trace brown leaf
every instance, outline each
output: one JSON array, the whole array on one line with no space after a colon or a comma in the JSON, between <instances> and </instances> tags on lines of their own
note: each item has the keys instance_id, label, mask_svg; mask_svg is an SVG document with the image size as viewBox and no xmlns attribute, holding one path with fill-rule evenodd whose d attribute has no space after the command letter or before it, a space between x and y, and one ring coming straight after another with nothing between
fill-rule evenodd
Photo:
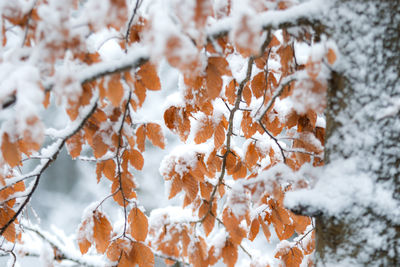
<instances>
[{"instance_id":1,"label":"brown leaf","mask_svg":"<svg viewBox=\"0 0 400 267\"><path fill-rule=\"evenodd\" d=\"M145 87L149 90L159 90L161 89L161 85L160 80L157 73L156 66L148 62L143 65L142 65L137 73L137 74Z\"/></svg>"},{"instance_id":2,"label":"brown leaf","mask_svg":"<svg viewBox=\"0 0 400 267\"><path fill-rule=\"evenodd\" d=\"M315 232L314 230L311 234L311 238L309 239L305 239L308 241L306 242L302 242L301 244L305 255L308 255L315 251Z\"/></svg>"},{"instance_id":3,"label":"brown leaf","mask_svg":"<svg viewBox=\"0 0 400 267\"><path fill-rule=\"evenodd\" d=\"M160 147L162 149L166 148L165 147L165 142L164 137L161 126L155 123L148 123L146 126L146 134L147 138L151 141L153 145Z\"/></svg>"},{"instance_id":4,"label":"brown leaf","mask_svg":"<svg viewBox=\"0 0 400 267\"><path fill-rule=\"evenodd\" d=\"M144 102L146 98L146 89L141 80L134 82L134 93L136 94L137 98L137 104L140 108ZM134 110L136 110L135 105L132 105L134 108ZM132 102L130 103L132 104Z\"/></svg>"},{"instance_id":5,"label":"brown leaf","mask_svg":"<svg viewBox=\"0 0 400 267\"><path fill-rule=\"evenodd\" d=\"M233 79L226 87L225 90L225 96L227 97L229 104L234 105L236 100L236 87L237 85L236 80Z\"/></svg>"},{"instance_id":6,"label":"brown leaf","mask_svg":"<svg viewBox=\"0 0 400 267\"><path fill-rule=\"evenodd\" d=\"M253 219L250 226L250 230L248 234L248 239L251 241L253 241L256 237L259 231L260 226L260 222L259 222L258 218L254 218L256 219Z\"/></svg>"},{"instance_id":7,"label":"brown leaf","mask_svg":"<svg viewBox=\"0 0 400 267\"><path fill-rule=\"evenodd\" d=\"M205 199L209 199L212 191L213 189L213 185L207 182L204 182L200 183L200 190L201 196Z\"/></svg>"},{"instance_id":8,"label":"brown leaf","mask_svg":"<svg viewBox=\"0 0 400 267\"><path fill-rule=\"evenodd\" d=\"M200 123L199 128L195 136L194 140L196 144L204 143L205 142L213 135L214 131L213 123L207 116L207 118L200 120L199 125Z\"/></svg>"},{"instance_id":9,"label":"brown leaf","mask_svg":"<svg viewBox=\"0 0 400 267\"><path fill-rule=\"evenodd\" d=\"M189 261L192 265L194 267L201 267L208 266L207 261L208 258L206 254L207 252L202 244L201 239L202 241L201 237L199 237L200 241L194 241L191 245L191 253L189 253Z\"/></svg>"},{"instance_id":10,"label":"brown leaf","mask_svg":"<svg viewBox=\"0 0 400 267\"><path fill-rule=\"evenodd\" d=\"M258 222L259 221L263 231L264 235L269 242L271 234L269 228L269 227L261 218L260 216L259 218Z\"/></svg>"},{"instance_id":11,"label":"brown leaf","mask_svg":"<svg viewBox=\"0 0 400 267\"><path fill-rule=\"evenodd\" d=\"M240 244L242 240L246 235L246 231L242 228L240 226L240 222L230 210L231 209L225 208L223 212L223 216L222 219L226 229L229 233L231 240L233 244Z\"/></svg>"},{"instance_id":12,"label":"brown leaf","mask_svg":"<svg viewBox=\"0 0 400 267\"><path fill-rule=\"evenodd\" d=\"M104 161L103 169L102 171L107 178L112 181L114 180L116 172L115 173L116 165L113 159L109 159L109 160Z\"/></svg>"},{"instance_id":13,"label":"brown leaf","mask_svg":"<svg viewBox=\"0 0 400 267\"><path fill-rule=\"evenodd\" d=\"M236 263L238 257L237 246L228 241L227 241L222 249L222 254L223 262L229 267L234 267Z\"/></svg>"},{"instance_id":14,"label":"brown leaf","mask_svg":"<svg viewBox=\"0 0 400 267\"><path fill-rule=\"evenodd\" d=\"M109 260L114 262L119 260L121 253L125 253L129 252L129 249L130 245L128 241L123 239L117 239L112 242L111 243L107 250L107 257Z\"/></svg>"},{"instance_id":15,"label":"brown leaf","mask_svg":"<svg viewBox=\"0 0 400 267\"><path fill-rule=\"evenodd\" d=\"M244 111L241 123L241 127L243 131L245 137L248 138L252 137L257 131L259 127L257 123L254 121L253 120L249 111Z\"/></svg>"},{"instance_id":16,"label":"brown leaf","mask_svg":"<svg viewBox=\"0 0 400 267\"><path fill-rule=\"evenodd\" d=\"M234 180L240 179L245 177L247 173L247 169L245 165L242 161L238 161L233 171L233 175L232 176Z\"/></svg>"},{"instance_id":17,"label":"brown leaf","mask_svg":"<svg viewBox=\"0 0 400 267\"><path fill-rule=\"evenodd\" d=\"M108 83L108 87L106 93L106 95L111 102L113 106L118 107L120 104L124 94L124 89L121 82L120 77L120 75L112 75Z\"/></svg>"},{"instance_id":18,"label":"brown leaf","mask_svg":"<svg viewBox=\"0 0 400 267\"><path fill-rule=\"evenodd\" d=\"M105 215L104 215L98 211L95 211L93 215L93 219L94 223L93 234L94 232L93 238L96 244L96 249L99 253L104 254L106 250L110 243L111 233L112 231L112 227Z\"/></svg>"},{"instance_id":19,"label":"brown leaf","mask_svg":"<svg viewBox=\"0 0 400 267\"><path fill-rule=\"evenodd\" d=\"M215 129L214 136L214 147L217 149L221 147L224 144L225 140L225 128L223 124L223 121L221 121L217 126Z\"/></svg>"},{"instance_id":20,"label":"brown leaf","mask_svg":"<svg viewBox=\"0 0 400 267\"><path fill-rule=\"evenodd\" d=\"M292 247L294 248L287 248L282 250L286 252L278 251L277 254L274 256L277 258L281 258L281 259L285 264L286 266L295 267L299 267L303 259L303 255L301 251L301 250L296 247Z\"/></svg>"},{"instance_id":21,"label":"brown leaf","mask_svg":"<svg viewBox=\"0 0 400 267\"><path fill-rule=\"evenodd\" d=\"M250 168L256 165L257 162L260 156L256 148L254 141L247 146L246 154L245 155L245 159L246 163Z\"/></svg>"},{"instance_id":22,"label":"brown leaf","mask_svg":"<svg viewBox=\"0 0 400 267\"><path fill-rule=\"evenodd\" d=\"M146 125L142 124L136 131L136 142L138 149L142 152L144 152L145 148L145 144L146 130Z\"/></svg>"},{"instance_id":23,"label":"brown leaf","mask_svg":"<svg viewBox=\"0 0 400 267\"><path fill-rule=\"evenodd\" d=\"M242 94L243 98L247 105L248 106L250 106L252 98L252 94L249 86L248 85L247 83L243 90Z\"/></svg>"},{"instance_id":24,"label":"brown leaf","mask_svg":"<svg viewBox=\"0 0 400 267\"><path fill-rule=\"evenodd\" d=\"M297 215L293 214L292 215L291 217L294 222L295 231L299 234L303 234L307 227L307 226L311 224L311 220L310 217Z\"/></svg>"},{"instance_id":25,"label":"brown leaf","mask_svg":"<svg viewBox=\"0 0 400 267\"><path fill-rule=\"evenodd\" d=\"M147 236L148 230L148 222L147 218L143 212L140 209L136 208L132 208L128 216L128 218L130 225L130 233L133 238L138 241L145 241Z\"/></svg>"},{"instance_id":26,"label":"brown leaf","mask_svg":"<svg viewBox=\"0 0 400 267\"><path fill-rule=\"evenodd\" d=\"M78 243L80 250L82 254L86 254L91 245L92 244L88 241L85 233L89 231L87 229L88 225L88 221L86 220L84 220L81 224L78 231Z\"/></svg>"},{"instance_id":27,"label":"brown leaf","mask_svg":"<svg viewBox=\"0 0 400 267\"><path fill-rule=\"evenodd\" d=\"M164 114L164 121L167 127L172 131L179 134L180 138L182 141L186 141L187 138L190 132L190 121L185 109L172 106L166 110Z\"/></svg>"},{"instance_id":28,"label":"brown leaf","mask_svg":"<svg viewBox=\"0 0 400 267\"><path fill-rule=\"evenodd\" d=\"M207 202L203 202L199 209L198 214L199 218L203 218L206 215L202 223L206 236L208 236L213 229L214 227L215 222L215 218L212 214L208 212L209 210L209 205ZM213 204L213 209L212 211L214 215L216 210L216 206L217 205Z\"/></svg>"},{"instance_id":29,"label":"brown leaf","mask_svg":"<svg viewBox=\"0 0 400 267\"><path fill-rule=\"evenodd\" d=\"M224 57L209 57L208 60L208 64L211 65L215 66L215 68L221 76L222 75L230 76L232 75L229 65L227 61Z\"/></svg>"},{"instance_id":30,"label":"brown leaf","mask_svg":"<svg viewBox=\"0 0 400 267\"><path fill-rule=\"evenodd\" d=\"M66 141L67 146L69 154L73 159L79 156L81 152L83 143L82 141L83 135L78 132Z\"/></svg>"},{"instance_id":31,"label":"brown leaf","mask_svg":"<svg viewBox=\"0 0 400 267\"><path fill-rule=\"evenodd\" d=\"M111 189L111 192L114 193L118 190L119 190L119 192L113 195L113 199L121 206L125 206L124 199L123 197L125 197L125 199L129 199L136 198L136 193L134 190L136 187L135 183L134 183L132 175L129 173L125 172L121 173L121 185L119 179L114 179ZM121 190L123 191L123 196L122 194Z\"/></svg>"},{"instance_id":32,"label":"brown leaf","mask_svg":"<svg viewBox=\"0 0 400 267\"><path fill-rule=\"evenodd\" d=\"M227 156L226 157L226 169L228 174L231 175L234 171L237 163L237 159L236 155L232 152L228 152Z\"/></svg>"},{"instance_id":33,"label":"brown leaf","mask_svg":"<svg viewBox=\"0 0 400 267\"><path fill-rule=\"evenodd\" d=\"M13 217L15 214L14 210L5 205L0 209L0 228L4 227ZM8 241L14 243L15 241L16 235L15 222L9 224L5 231L4 230L3 237Z\"/></svg>"},{"instance_id":34,"label":"brown leaf","mask_svg":"<svg viewBox=\"0 0 400 267\"><path fill-rule=\"evenodd\" d=\"M140 267L153 267L154 265L154 255L149 247L138 242L133 242L133 245L129 255L129 259Z\"/></svg>"},{"instance_id":35,"label":"brown leaf","mask_svg":"<svg viewBox=\"0 0 400 267\"><path fill-rule=\"evenodd\" d=\"M208 98L210 99L214 99L218 97L222 89L223 82L219 72L216 66L212 64L208 64L207 68L206 69L206 93Z\"/></svg>"},{"instance_id":36,"label":"brown leaf","mask_svg":"<svg viewBox=\"0 0 400 267\"><path fill-rule=\"evenodd\" d=\"M182 190L183 186L182 180L178 176L174 176L174 177L171 181L171 183L169 195L168 199L170 199L172 198Z\"/></svg>"},{"instance_id":37,"label":"brown leaf","mask_svg":"<svg viewBox=\"0 0 400 267\"><path fill-rule=\"evenodd\" d=\"M191 175L189 174L185 174L182 178L183 189L185 190L186 194L192 202L196 197L198 192L198 183L195 178Z\"/></svg>"},{"instance_id":38,"label":"brown leaf","mask_svg":"<svg viewBox=\"0 0 400 267\"><path fill-rule=\"evenodd\" d=\"M47 109L50 103L50 91L45 91L44 93L44 97L43 104L44 108L46 108Z\"/></svg>"},{"instance_id":39,"label":"brown leaf","mask_svg":"<svg viewBox=\"0 0 400 267\"><path fill-rule=\"evenodd\" d=\"M256 75L254 77L252 81L251 82L251 87L253 94L256 98L259 98L263 96L266 89L266 85L267 85L265 78L265 74L262 70L262 72L260 72Z\"/></svg>"},{"instance_id":40,"label":"brown leaf","mask_svg":"<svg viewBox=\"0 0 400 267\"><path fill-rule=\"evenodd\" d=\"M328 63L331 65L333 65L335 62L337 58L335 53L333 49L331 48L329 48L326 56L327 56Z\"/></svg>"},{"instance_id":41,"label":"brown leaf","mask_svg":"<svg viewBox=\"0 0 400 267\"><path fill-rule=\"evenodd\" d=\"M104 162L98 162L96 165L96 169L97 183L99 183L101 179L103 170L104 168Z\"/></svg>"},{"instance_id":42,"label":"brown leaf","mask_svg":"<svg viewBox=\"0 0 400 267\"><path fill-rule=\"evenodd\" d=\"M130 163L134 168L138 170L142 170L144 163L144 159L142 155L139 151L135 149L132 149L128 151L129 159Z\"/></svg>"},{"instance_id":43,"label":"brown leaf","mask_svg":"<svg viewBox=\"0 0 400 267\"><path fill-rule=\"evenodd\" d=\"M4 160L11 166L9 167L14 167L19 165L21 160L21 156L17 142L14 143L10 141L10 137L9 137L8 133L4 132L2 140L1 149L3 156Z\"/></svg>"},{"instance_id":44,"label":"brown leaf","mask_svg":"<svg viewBox=\"0 0 400 267\"><path fill-rule=\"evenodd\" d=\"M96 133L93 138L93 147L92 145L94 156L97 158L99 158L106 154L109 148L103 141L102 136L103 135L99 132L100 133Z\"/></svg>"}]
</instances>

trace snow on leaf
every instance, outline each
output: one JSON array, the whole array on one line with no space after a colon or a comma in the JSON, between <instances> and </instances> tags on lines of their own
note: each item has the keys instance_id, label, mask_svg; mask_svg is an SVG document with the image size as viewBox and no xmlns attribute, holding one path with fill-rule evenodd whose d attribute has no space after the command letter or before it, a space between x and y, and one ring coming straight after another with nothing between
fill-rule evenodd
<instances>
[{"instance_id":1,"label":"snow on leaf","mask_svg":"<svg viewBox=\"0 0 400 267\"><path fill-rule=\"evenodd\" d=\"M267 84L265 78L265 74L262 70L262 72L260 72L256 75L254 77L251 82L251 87L253 94L256 98L259 98L263 96L264 95L264 91L266 88Z\"/></svg>"},{"instance_id":2,"label":"snow on leaf","mask_svg":"<svg viewBox=\"0 0 400 267\"><path fill-rule=\"evenodd\" d=\"M149 62L145 63L147 64L142 65L137 73L144 86L145 87L149 90L160 90L161 88L161 84L157 72L155 65L154 65Z\"/></svg>"},{"instance_id":3,"label":"snow on leaf","mask_svg":"<svg viewBox=\"0 0 400 267\"><path fill-rule=\"evenodd\" d=\"M248 234L248 239L251 241L253 241L256 237L259 231L260 226L260 222L259 222L258 218L254 218L256 219L253 219L250 226L250 230Z\"/></svg>"},{"instance_id":4,"label":"snow on leaf","mask_svg":"<svg viewBox=\"0 0 400 267\"><path fill-rule=\"evenodd\" d=\"M233 105L235 104L236 96L236 87L237 85L236 80L232 79L230 83L226 85L225 90L225 96L226 96L229 103L229 104Z\"/></svg>"},{"instance_id":5,"label":"snow on leaf","mask_svg":"<svg viewBox=\"0 0 400 267\"><path fill-rule=\"evenodd\" d=\"M238 258L238 255L237 248L234 244L229 241L227 241L225 245L222 249L222 254L223 262L229 267L234 267Z\"/></svg>"},{"instance_id":6,"label":"snow on leaf","mask_svg":"<svg viewBox=\"0 0 400 267\"><path fill-rule=\"evenodd\" d=\"M21 155L18 147L18 143L15 143L10 140L9 134L5 132L3 134L1 148L2 153L5 160L11 167L14 167L20 164L21 159Z\"/></svg>"},{"instance_id":7,"label":"snow on leaf","mask_svg":"<svg viewBox=\"0 0 400 267\"><path fill-rule=\"evenodd\" d=\"M110 245L107 250L107 254L106 254L109 260L114 262L119 260L121 253L128 253L129 251L129 245L130 245L128 241L123 239L119 239L112 241Z\"/></svg>"},{"instance_id":8,"label":"snow on leaf","mask_svg":"<svg viewBox=\"0 0 400 267\"><path fill-rule=\"evenodd\" d=\"M133 245L129 255L129 259L140 267L153 267L154 265L154 255L151 250L150 248L145 245L138 242L133 242Z\"/></svg>"},{"instance_id":9,"label":"snow on leaf","mask_svg":"<svg viewBox=\"0 0 400 267\"><path fill-rule=\"evenodd\" d=\"M95 242L97 251L103 254L106 250L110 243L112 228L112 227L109 221L105 215L98 211L93 212L93 220L94 224L93 233L93 238Z\"/></svg>"},{"instance_id":10,"label":"snow on leaf","mask_svg":"<svg viewBox=\"0 0 400 267\"><path fill-rule=\"evenodd\" d=\"M240 244L242 240L246 235L246 231L242 228L240 226L240 222L230 210L231 209L225 208L223 212L223 216L222 219L227 231L229 232L230 238L233 244Z\"/></svg>"},{"instance_id":11,"label":"snow on leaf","mask_svg":"<svg viewBox=\"0 0 400 267\"><path fill-rule=\"evenodd\" d=\"M199 128L195 136L194 140L196 144L198 144L206 142L212 136L214 132L214 128L213 121L207 117L200 120L199 125L200 123Z\"/></svg>"},{"instance_id":12,"label":"snow on leaf","mask_svg":"<svg viewBox=\"0 0 400 267\"><path fill-rule=\"evenodd\" d=\"M172 131L178 133L181 140L185 142L188 137L190 132L190 121L188 116L184 109L173 106L170 106L164 113L164 121L167 127Z\"/></svg>"},{"instance_id":13,"label":"snow on leaf","mask_svg":"<svg viewBox=\"0 0 400 267\"><path fill-rule=\"evenodd\" d=\"M256 146L254 142L251 142L247 147L246 153L245 155L245 159L247 166L249 166L251 168L256 165L257 162L260 156L257 149L256 150Z\"/></svg>"},{"instance_id":14,"label":"snow on leaf","mask_svg":"<svg viewBox=\"0 0 400 267\"><path fill-rule=\"evenodd\" d=\"M292 247L294 248L287 248L283 249L277 252L275 256L276 258L280 258L285 264L287 266L299 267L302 261L303 257L301 250L296 247Z\"/></svg>"},{"instance_id":15,"label":"snow on leaf","mask_svg":"<svg viewBox=\"0 0 400 267\"><path fill-rule=\"evenodd\" d=\"M92 244L91 243L87 238L87 236L86 236L88 231L87 229L89 226L88 220L84 220L81 224L78 231L78 242L79 248L82 254L86 254L88 251L88 250Z\"/></svg>"},{"instance_id":16,"label":"snow on leaf","mask_svg":"<svg viewBox=\"0 0 400 267\"><path fill-rule=\"evenodd\" d=\"M82 136L79 131L69 139L66 142L69 154L70 154L72 158L75 158L79 156L81 152L83 143L82 142Z\"/></svg>"},{"instance_id":17,"label":"snow on leaf","mask_svg":"<svg viewBox=\"0 0 400 267\"><path fill-rule=\"evenodd\" d=\"M271 234L271 233L269 229L269 227L260 216L259 218L258 222L259 221L263 231L264 235L269 242Z\"/></svg>"}]
</instances>

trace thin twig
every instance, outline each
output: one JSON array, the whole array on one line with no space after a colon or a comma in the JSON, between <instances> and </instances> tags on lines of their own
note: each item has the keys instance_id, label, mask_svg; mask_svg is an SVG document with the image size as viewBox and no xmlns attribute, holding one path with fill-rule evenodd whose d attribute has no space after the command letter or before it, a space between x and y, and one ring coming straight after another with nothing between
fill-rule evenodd
<instances>
[{"instance_id":1,"label":"thin twig","mask_svg":"<svg viewBox=\"0 0 400 267\"><path fill-rule=\"evenodd\" d=\"M297 73L295 73L293 74L288 76L282 79L282 80L279 85L275 90L275 92L274 94L267 104L264 110L257 120L261 123L261 121L272 106L277 98L281 95L285 87L291 83L293 81L297 80Z\"/></svg>"},{"instance_id":2,"label":"thin twig","mask_svg":"<svg viewBox=\"0 0 400 267\"><path fill-rule=\"evenodd\" d=\"M70 257L56 244L50 240L41 232L37 229L32 228L27 226L24 226L24 230L25 229L34 233L40 237L40 238L46 242L58 253L54 255L56 260L68 260L76 263L80 265L81 266L94 267L94 265L89 264L79 259Z\"/></svg>"},{"instance_id":3,"label":"thin twig","mask_svg":"<svg viewBox=\"0 0 400 267\"><path fill-rule=\"evenodd\" d=\"M134 8L133 12L131 16L128 24L127 29L125 36L126 48L129 41L130 32L133 21L138 9L142 2L142 0L136 0L136 4ZM127 52L127 47L126 50Z\"/></svg>"},{"instance_id":4,"label":"thin twig","mask_svg":"<svg viewBox=\"0 0 400 267\"><path fill-rule=\"evenodd\" d=\"M240 102L242 95L243 90L246 84L251 78L252 68L254 60L254 57L250 57L248 61L247 67L247 71L245 79L239 84L239 89L238 89L234 107L231 109L229 118L228 123L228 130L226 134L226 151L223 156L222 161L221 173L218 179L218 183L214 186L210 196L209 203L212 203L215 197L215 195L219 186L223 181L225 175L226 169L227 157L231 151L231 140L233 132L233 124L235 112L239 109ZM203 222L207 216L212 210L212 204L210 204L208 210L205 214L199 221Z\"/></svg>"},{"instance_id":5,"label":"thin twig","mask_svg":"<svg viewBox=\"0 0 400 267\"><path fill-rule=\"evenodd\" d=\"M35 1L32 6L32 7L29 12L28 15L26 23L26 28L24 33L24 37L22 41L21 47L24 47L26 40L28 34L30 21L32 16L32 13L36 5L37 1L38 0L35 0Z\"/></svg>"},{"instance_id":6,"label":"thin twig","mask_svg":"<svg viewBox=\"0 0 400 267\"><path fill-rule=\"evenodd\" d=\"M17 218L25 207L29 202L39 183L41 176L48 167L56 160L59 153L62 148L67 140L74 135L79 131L94 112L97 107L97 98L92 107L79 124L67 135L63 139L57 140L58 144L57 145L54 153L47 160L42 166L38 172L32 188L28 194L24 201L19 207L13 217L8 220L6 224L0 229L0 235L2 235L6 230Z\"/></svg>"},{"instance_id":7,"label":"thin twig","mask_svg":"<svg viewBox=\"0 0 400 267\"><path fill-rule=\"evenodd\" d=\"M117 165L117 169L119 185L123 202L124 214L124 220L125 218L124 225L123 236L127 235L126 234L127 224L127 203L123 187L122 186L122 176L120 156L120 149L121 151L123 141L122 140L122 132L125 121L125 119L129 111L129 107L131 96L131 90L129 90L128 98L126 102L124 112L119 130L118 131L118 145L116 155Z\"/></svg>"}]
</instances>

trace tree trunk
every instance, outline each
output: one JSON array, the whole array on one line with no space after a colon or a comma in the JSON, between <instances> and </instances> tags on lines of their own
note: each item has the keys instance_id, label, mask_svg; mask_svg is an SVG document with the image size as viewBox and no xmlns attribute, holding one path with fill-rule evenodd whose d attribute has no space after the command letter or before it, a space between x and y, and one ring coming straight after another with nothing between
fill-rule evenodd
<instances>
[{"instance_id":1,"label":"tree trunk","mask_svg":"<svg viewBox=\"0 0 400 267\"><path fill-rule=\"evenodd\" d=\"M346 208L339 213L322 212L316 219L316 258L317 266L400 266L400 85L400 0L337 0L329 11L331 37L336 41L340 55L338 63L332 76L328 96L325 160L328 170L332 164L338 173L346 175L346 167L340 168L334 162L351 163L357 174L348 176L350 187L359 184L352 190L346 190L342 192L354 192L354 195L340 196L340 199L331 199L343 207L343 201L348 201ZM359 189L371 192L368 196L359 194Z\"/></svg>"}]
</instances>

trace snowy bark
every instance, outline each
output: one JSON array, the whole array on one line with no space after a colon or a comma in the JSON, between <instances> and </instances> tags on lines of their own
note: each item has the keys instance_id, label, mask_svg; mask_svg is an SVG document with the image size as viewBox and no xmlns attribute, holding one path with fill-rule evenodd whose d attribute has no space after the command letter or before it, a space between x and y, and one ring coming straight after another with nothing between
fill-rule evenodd
<instances>
[{"instance_id":1,"label":"snowy bark","mask_svg":"<svg viewBox=\"0 0 400 267\"><path fill-rule=\"evenodd\" d=\"M317 266L400 266L400 79L400 1L364 0L337 0L329 11L331 37L336 41L340 55L339 61L335 66L328 95L327 120L325 152L326 167L325 174L337 173L331 177L323 177L321 183L328 181L332 187L327 189L339 194L331 194L331 205L344 207L339 213L328 209L321 209L316 220L317 245L316 252ZM335 187L349 187L344 190ZM324 187L317 184L318 189ZM347 196L342 192L349 192Z\"/></svg>"}]
</instances>

